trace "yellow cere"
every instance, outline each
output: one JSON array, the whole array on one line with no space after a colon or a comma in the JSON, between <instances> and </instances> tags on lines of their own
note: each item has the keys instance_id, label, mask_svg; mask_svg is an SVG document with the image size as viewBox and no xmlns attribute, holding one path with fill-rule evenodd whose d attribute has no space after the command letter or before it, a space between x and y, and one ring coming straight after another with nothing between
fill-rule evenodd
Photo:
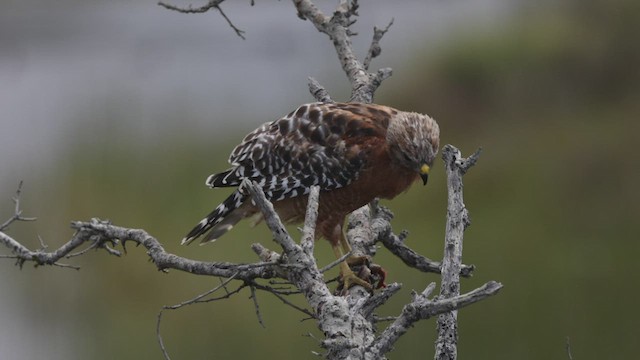
<instances>
[{"instance_id":1,"label":"yellow cere","mask_svg":"<svg viewBox=\"0 0 640 360\"><path fill-rule=\"evenodd\" d=\"M430 167L428 165L424 164L420 169L420 173L423 174L427 174L429 173Z\"/></svg>"}]
</instances>

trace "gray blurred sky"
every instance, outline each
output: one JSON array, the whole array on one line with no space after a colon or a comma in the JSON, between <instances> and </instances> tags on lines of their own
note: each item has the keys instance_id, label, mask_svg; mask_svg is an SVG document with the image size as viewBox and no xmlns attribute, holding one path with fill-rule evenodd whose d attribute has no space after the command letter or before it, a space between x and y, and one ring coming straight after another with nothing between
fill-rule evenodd
<instances>
[{"instance_id":1,"label":"gray blurred sky","mask_svg":"<svg viewBox=\"0 0 640 360\"><path fill-rule=\"evenodd\" d=\"M245 1L226 1L223 8L235 24L246 32L247 41L238 38L218 13L185 15L163 9L151 1L133 1L50 2L44 1L4 2L0 18L0 204L11 212L9 199L19 178L27 180L45 172L52 172L61 149L76 140L71 137L79 127L102 129L105 124L96 123L110 116L95 116L115 101L126 108L120 113L128 134L149 140L164 133L167 119L189 128L200 128L216 136L214 126L228 127L234 125L223 115L232 114L256 125L282 115L298 104L312 100L307 91L307 76L315 76L323 85L334 84L329 89L336 99L347 94L348 87L329 41L309 24L297 18L291 2L258 0L253 8ZM479 23L497 26L508 18L511 1L504 0L415 1L361 0L360 18L354 29L361 34L353 40L360 55L367 49L374 25L385 26L393 16L395 23L382 42L382 56L373 62L373 68L390 66L398 74L417 48L440 43L450 34ZM19 294L0 291L0 308L13 310L0 312L0 353L3 359L68 358L73 339L64 339L66 332L42 326L30 329L30 309L22 308ZM323 10L330 11L338 1L317 1ZM180 110L169 107L176 102L189 109L188 116L180 116ZM0 281L8 288L13 282L0 274ZM67 342L70 346L53 349L51 344L59 345ZM270 118L255 118L258 112ZM248 105L238 107L240 100Z\"/></svg>"},{"instance_id":2,"label":"gray blurred sky","mask_svg":"<svg viewBox=\"0 0 640 360\"><path fill-rule=\"evenodd\" d=\"M247 41L238 38L217 12L192 15L179 14L157 6L154 1L68 2L29 2L4 3L0 18L0 150L0 194L7 194L6 187L14 188L17 178L28 178L33 168L54 162L59 147L75 140L69 137L78 126L93 126L96 113L104 112L113 101L130 109L123 109L120 121L127 124L127 132L152 139L165 127L158 121L174 113L175 123L214 132L214 125L231 126L224 114L232 114L256 125L273 118L256 119L256 109L270 116L281 116L297 104L312 101L306 90L306 76L314 76L324 84L337 83L341 87L328 89L338 98L349 90L329 41L309 24L298 19L290 1L257 1L253 8L248 1L228 1L223 8L237 26L246 31ZM437 44L448 34L478 23L499 23L506 17L508 0L461 1L362 1L359 20L354 28L361 34L354 38L355 47L362 55L367 49L374 25L385 26L393 16L395 23L383 41L383 54L371 67L392 66L397 74L411 55L416 44ZM180 116L180 109L170 109L167 104L176 104L189 107L188 118ZM317 2L328 13L335 5L336 1ZM249 106L237 107L238 101L243 101Z\"/></svg>"}]
</instances>

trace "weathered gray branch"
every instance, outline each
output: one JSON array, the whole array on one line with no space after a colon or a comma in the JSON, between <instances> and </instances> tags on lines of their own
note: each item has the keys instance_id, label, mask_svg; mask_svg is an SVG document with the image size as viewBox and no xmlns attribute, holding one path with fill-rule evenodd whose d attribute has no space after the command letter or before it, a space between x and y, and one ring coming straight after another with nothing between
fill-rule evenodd
<instances>
[{"instance_id":1,"label":"weathered gray branch","mask_svg":"<svg viewBox=\"0 0 640 360\"><path fill-rule=\"evenodd\" d=\"M460 274L462 262L463 237L464 231L470 224L468 212L463 201L463 186L462 177L469 168L474 165L480 155L480 149L467 159L463 158L459 150L451 145L447 145L443 148L442 156L446 170L447 178L448 200L446 230L444 252L442 267L442 279L440 293L440 299L456 298L460 293ZM452 360L457 358L457 342L458 338L457 325L457 311L454 310L438 316L438 337L436 343L435 360Z\"/></svg>"},{"instance_id":2,"label":"weathered gray branch","mask_svg":"<svg viewBox=\"0 0 640 360\"><path fill-rule=\"evenodd\" d=\"M368 70L372 59L380 55L381 52L380 41L392 25L394 21L393 17L389 23L384 29L380 29L374 26L374 32L373 39L368 52L363 63L364 70Z\"/></svg>"},{"instance_id":3,"label":"weathered gray branch","mask_svg":"<svg viewBox=\"0 0 640 360\"><path fill-rule=\"evenodd\" d=\"M143 246L154 264L161 270L175 269L201 275L217 276L244 281L242 286L232 292L236 293L245 286L271 292L288 305L292 305L281 296L285 294L254 283L254 279L279 277L288 279L304 295L312 310L309 314L302 308L297 309L317 319L318 325L326 336L321 345L327 349L327 359L382 359L401 335L415 322L442 313L458 309L496 293L501 288L500 284L492 282L467 294L447 298L427 299L429 291L414 297L414 301L406 306L396 320L377 337L374 331L375 309L382 305L401 288L400 284L394 283L372 296L358 285L349 290L349 297L331 295L313 256L313 241L319 194L318 188L313 189L309 197L309 204L301 244L296 244L287 232L260 188L254 184L248 182L245 187L253 194L255 202L262 210L276 241L283 249L283 256L256 243L252 247L264 262L253 264L237 264L222 262L204 262L187 259L166 252L158 241L144 230L123 228L95 219L88 222L73 222L72 227L77 230L71 240L54 252L31 251L1 231L0 239L20 261L32 261L41 265L52 264L88 242L91 248L109 249L109 253L119 256L121 252L109 246L125 245L128 240ZM373 219L368 205L351 214L348 235L355 254L375 256L375 241L380 237L380 227L384 219L375 216L385 212L376 209ZM211 299L201 301L202 296L196 297L192 302L204 302L230 297L224 295ZM163 354L168 358L162 339L158 333ZM469 160L453 162L459 164L469 164Z\"/></svg>"},{"instance_id":4,"label":"weathered gray branch","mask_svg":"<svg viewBox=\"0 0 640 360\"><path fill-rule=\"evenodd\" d=\"M430 259L416 252L405 244L405 240L408 235L408 232L403 232L399 235L394 234L391 225L391 221L393 218L393 213L386 208L375 202L371 205L373 214L372 225L373 234L376 241L380 241L388 250L398 257L407 265L423 272L441 273L441 263ZM471 277L475 268L475 265L466 265L462 264L460 270L460 275L464 277Z\"/></svg>"},{"instance_id":5,"label":"weathered gray branch","mask_svg":"<svg viewBox=\"0 0 640 360\"><path fill-rule=\"evenodd\" d=\"M439 299L430 300L428 297L435 287L435 283L429 284L425 290L420 294L414 293L414 298L412 302L404 306L401 315L389 326L383 331L378 340L370 350L373 354L383 354L391 351L394 343L417 321L428 319L436 315L451 312L479 301L497 293L503 286L495 281L491 281L468 293L445 299Z\"/></svg>"},{"instance_id":6,"label":"weathered gray branch","mask_svg":"<svg viewBox=\"0 0 640 360\"><path fill-rule=\"evenodd\" d=\"M20 207L20 197L22 190L23 183L24 182L20 181L17 189L16 194L12 199L14 203L14 214L2 224L0 226L0 231L3 231L9 227L13 222L20 221L34 221L37 219L34 217L26 217L22 215L22 211Z\"/></svg>"},{"instance_id":7,"label":"weathered gray branch","mask_svg":"<svg viewBox=\"0 0 640 360\"><path fill-rule=\"evenodd\" d=\"M226 0L210 0L208 3L200 7L193 7L190 5L184 8L180 7L161 1L158 2L158 5L170 10L176 11L181 13L190 14L205 13L213 9L217 10L223 17L229 26L233 29L237 36L245 40L244 31L236 27L219 5Z\"/></svg>"},{"instance_id":8,"label":"weathered gray branch","mask_svg":"<svg viewBox=\"0 0 640 360\"><path fill-rule=\"evenodd\" d=\"M309 90L312 96L318 101L324 103L332 103L334 102L325 88L320 85L312 76L307 79L309 80L308 87L309 85Z\"/></svg>"},{"instance_id":9,"label":"weathered gray branch","mask_svg":"<svg viewBox=\"0 0 640 360\"><path fill-rule=\"evenodd\" d=\"M308 243L308 238L300 245L296 244L287 232L270 202L266 198L261 188L253 183L244 183L256 204L261 210L267 224L271 230L275 241L283 248L288 264L295 265L288 269L288 278L302 293L313 310L318 321L318 325L325 335L325 339L322 344L328 351L327 358L332 359L356 359L357 352L365 345L373 340L373 328L369 331L361 331L362 327L372 327L371 323L365 319L361 313L352 311L350 304L354 301L355 297L333 296L325 284L322 274L319 270L312 253L307 250L313 250ZM315 186L309 196L306 221L303 231L304 237L315 232L315 219L318 203L319 189ZM367 337L372 339L365 342Z\"/></svg>"},{"instance_id":10,"label":"weathered gray branch","mask_svg":"<svg viewBox=\"0 0 640 360\"><path fill-rule=\"evenodd\" d=\"M352 33L349 28L355 21L351 18L357 14L357 1L350 1L342 0L331 17L327 16L315 6L311 0L293 0L300 18L311 21L318 31L327 34L332 41L343 69L348 78L351 85L351 94L350 101L368 103L373 101L374 93L383 81L392 75L392 68L384 68L370 74L367 70L370 59L374 57L374 53L380 53L375 47L376 43L379 49L379 41L374 35L374 42L371 47L375 49L370 52L370 56L366 66L358 60L351 42ZM381 38L385 31L381 33L377 37Z\"/></svg>"},{"instance_id":11,"label":"weathered gray branch","mask_svg":"<svg viewBox=\"0 0 640 360\"><path fill-rule=\"evenodd\" d=\"M95 218L88 222L74 221L70 226L77 230L70 240L54 251L50 252L39 250L32 251L5 233L0 231L0 242L8 248L21 265L25 262L32 262L37 265L53 265L63 258L68 258L74 255L72 252L86 244L93 248L106 250L112 255L120 256L122 252L113 248L116 244L120 244L124 247L126 242L130 241L145 248L150 258L159 270L173 269L187 272L198 275L218 276L227 278L235 275L236 279L248 281L259 278L268 279L275 277L277 265L276 261L251 264L241 264L226 262L208 262L192 260L166 252L159 241L142 229L133 229L116 226L104 221Z\"/></svg>"}]
</instances>

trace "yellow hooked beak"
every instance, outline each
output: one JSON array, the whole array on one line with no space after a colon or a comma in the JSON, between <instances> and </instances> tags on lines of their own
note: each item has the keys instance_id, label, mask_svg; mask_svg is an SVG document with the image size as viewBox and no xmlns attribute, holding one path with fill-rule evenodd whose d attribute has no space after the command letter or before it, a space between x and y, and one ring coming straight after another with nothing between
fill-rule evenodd
<instances>
[{"instance_id":1,"label":"yellow hooked beak","mask_svg":"<svg viewBox=\"0 0 640 360\"><path fill-rule=\"evenodd\" d=\"M423 181L423 184L426 185L428 180L428 176L429 174L430 168L428 165L424 164L425 165L422 165L419 172L421 177Z\"/></svg>"}]
</instances>

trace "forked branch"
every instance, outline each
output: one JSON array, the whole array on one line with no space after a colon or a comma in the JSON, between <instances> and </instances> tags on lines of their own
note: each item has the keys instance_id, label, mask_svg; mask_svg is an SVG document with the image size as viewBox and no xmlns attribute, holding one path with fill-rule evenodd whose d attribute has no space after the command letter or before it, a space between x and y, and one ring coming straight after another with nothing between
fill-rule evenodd
<instances>
[{"instance_id":1,"label":"forked branch","mask_svg":"<svg viewBox=\"0 0 640 360\"><path fill-rule=\"evenodd\" d=\"M351 85L351 94L350 101L366 103L373 102L374 93L384 80L392 75L392 68L383 68L374 73L369 73L368 69L371 59L380 53L379 41L388 29L392 22L384 29L374 31L374 38L367 56L364 62L359 61L352 46L351 37L356 34L350 30L350 26L354 24L359 2L353 1L341 0L332 16L328 16L318 9L311 0L293 0L295 6L301 19L309 20L317 30L329 36L332 41L342 67Z\"/></svg>"}]
</instances>

